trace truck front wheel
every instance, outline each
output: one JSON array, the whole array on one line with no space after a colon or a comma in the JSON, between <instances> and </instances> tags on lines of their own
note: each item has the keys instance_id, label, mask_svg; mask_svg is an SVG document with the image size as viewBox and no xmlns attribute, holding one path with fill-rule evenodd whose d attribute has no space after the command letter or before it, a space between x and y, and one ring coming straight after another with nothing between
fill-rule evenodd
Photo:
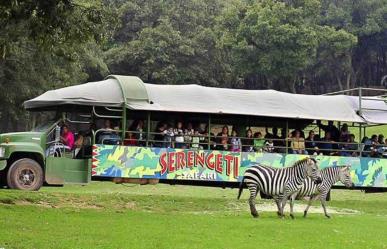
<instances>
[{"instance_id":1,"label":"truck front wheel","mask_svg":"<svg viewBox=\"0 0 387 249\"><path fill-rule=\"evenodd\" d=\"M27 190L32 191L40 189L43 184L43 171L40 165L34 160L28 158L24 158L16 161L11 165L7 173L7 183L9 188L14 189Z\"/></svg>"}]
</instances>

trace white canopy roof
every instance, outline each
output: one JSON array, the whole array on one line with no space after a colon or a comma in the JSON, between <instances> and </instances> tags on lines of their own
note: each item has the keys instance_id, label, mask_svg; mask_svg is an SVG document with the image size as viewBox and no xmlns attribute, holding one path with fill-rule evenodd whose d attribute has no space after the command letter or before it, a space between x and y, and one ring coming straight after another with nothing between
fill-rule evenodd
<instances>
[{"instance_id":1,"label":"white canopy roof","mask_svg":"<svg viewBox=\"0 0 387 249\"><path fill-rule=\"evenodd\" d=\"M379 124L387 124L387 99L384 99L380 97L363 97L361 101L361 114L360 114L368 123ZM351 103L353 108L357 111L359 111L359 101L360 103L359 97L353 96L347 96Z\"/></svg>"},{"instance_id":2,"label":"white canopy roof","mask_svg":"<svg viewBox=\"0 0 387 249\"><path fill-rule=\"evenodd\" d=\"M362 118L358 116L345 96L324 96L293 94L281 92L273 90L246 90L206 87L198 85L163 85L145 84L150 100L153 104L145 103L147 102L127 103L132 108L138 110L148 110L171 111L209 113L228 114L237 114L259 116L280 117L319 120L337 120L351 122L365 122Z\"/></svg>"},{"instance_id":3,"label":"white canopy roof","mask_svg":"<svg viewBox=\"0 0 387 249\"><path fill-rule=\"evenodd\" d=\"M28 109L51 106L55 106L68 104L98 106L121 106L124 101L123 100L121 91L120 86L115 79L109 79L101 81L88 83L48 91L37 97L33 99L24 102L24 107Z\"/></svg>"},{"instance_id":4,"label":"white canopy roof","mask_svg":"<svg viewBox=\"0 0 387 249\"><path fill-rule=\"evenodd\" d=\"M128 108L136 110L143 110L175 112L230 114L275 117L317 120L330 120L352 122L360 122L387 123L387 108L385 102L368 100L365 105L383 107L386 112L364 112L364 119L357 114L358 106L355 98L342 95L327 96L323 95L313 95L293 94L270 90L246 90L206 87L198 85L159 85L143 83L139 78L130 76L110 76L106 80L78 85L55 90L49 91L33 99L27 101L23 104L27 109L68 104L95 106L122 106L125 102Z\"/></svg>"}]
</instances>

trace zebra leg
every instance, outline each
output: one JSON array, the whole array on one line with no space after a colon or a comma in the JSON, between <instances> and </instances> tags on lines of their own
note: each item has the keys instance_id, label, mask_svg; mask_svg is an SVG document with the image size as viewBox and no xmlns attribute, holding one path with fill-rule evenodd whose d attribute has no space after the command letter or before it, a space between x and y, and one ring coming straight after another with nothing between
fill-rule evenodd
<instances>
[{"instance_id":1,"label":"zebra leg","mask_svg":"<svg viewBox=\"0 0 387 249\"><path fill-rule=\"evenodd\" d=\"M290 216L293 220L295 218L293 213L293 209L294 203L297 193L296 193L292 195L291 194L290 201Z\"/></svg>"},{"instance_id":2,"label":"zebra leg","mask_svg":"<svg viewBox=\"0 0 387 249\"><path fill-rule=\"evenodd\" d=\"M284 213L284 209L286 205L288 196L288 192L287 194L286 192L282 198L281 202L281 206L280 215L281 213L280 217L283 218L285 217Z\"/></svg>"},{"instance_id":3,"label":"zebra leg","mask_svg":"<svg viewBox=\"0 0 387 249\"><path fill-rule=\"evenodd\" d=\"M280 213L281 208L280 201L281 199L277 197L274 197L275 202L277 206L277 213L278 217L281 217L281 211Z\"/></svg>"},{"instance_id":4,"label":"zebra leg","mask_svg":"<svg viewBox=\"0 0 387 249\"><path fill-rule=\"evenodd\" d=\"M309 199L306 209L304 211L304 216L302 217L306 218L308 210L312 203L314 199L316 199L317 196L315 195L311 195L309 198Z\"/></svg>"},{"instance_id":5,"label":"zebra leg","mask_svg":"<svg viewBox=\"0 0 387 249\"><path fill-rule=\"evenodd\" d=\"M259 215L256 209L255 205L255 201L257 193L257 186L255 185L250 185L248 186L250 193L249 203L251 214L254 218L258 218L259 216Z\"/></svg>"},{"instance_id":6,"label":"zebra leg","mask_svg":"<svg viewBox=\"0 0 387 249\"><path fill-rule=\"evenodd\" d=\"M331 218L330 215L328 215L326 208L326 194L322 194L321 196L320 194L320 199L322 207L323 207L324 213L327 218Z\"/></svg>"}]
</instances>

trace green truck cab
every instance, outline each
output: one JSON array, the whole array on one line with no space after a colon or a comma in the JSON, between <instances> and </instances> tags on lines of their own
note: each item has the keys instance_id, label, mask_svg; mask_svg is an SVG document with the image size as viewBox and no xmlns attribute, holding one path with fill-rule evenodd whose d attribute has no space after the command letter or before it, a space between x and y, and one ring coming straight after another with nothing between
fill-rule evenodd
<instances>
[{"instance_id":1,"label":"green truck cab","mask_svg":"<svg viewBox=\"0 0 387 249\"><path fill-rule=\"evenodd\" d=\"M128 76L110 75L104 81L94 82L48 91L37 97L24 102L24 106L31 114L31 120L32 131L0 134L0 184L12 189L37 190L43 185L63 185L68 183L85 184L91 182L92 148L97 134L103 130L91 130L91 124L106 119L118 120L121 124L121 137L125 136L126 127L127 101L144 102L148 103L148 97L143 82L138 77ZM60 143L60 133L54 132L60 123L70 124L74 131L84 131L87 127L90 135L89 144L82 147L89 147L88 153L82 152L81 156L75 156L74 151L62 151L58 154L55 149L53 154L51 149Z\"/></svg>"},{"instance_id":2,"label":"green truck cab","mask_svg":"<svg viewBox=\"0 0 387 249\"><path fill-rule=\"evenodd\" d=\"M90 182L90 169L91 159L87 158L79 159L74 159L71 153L64 153L59 156L53 154L49 155L48 150L56 140L54 132L57 124L61 119L50 125L35 127L33 131L27 132L23 132L5 133L0 135L0 179L3 186L5 185L12 189L31 190L38 190L43 184L52 185L62 185L66 183L79 183L84 184Z\"/></svg>"}]
</instances>

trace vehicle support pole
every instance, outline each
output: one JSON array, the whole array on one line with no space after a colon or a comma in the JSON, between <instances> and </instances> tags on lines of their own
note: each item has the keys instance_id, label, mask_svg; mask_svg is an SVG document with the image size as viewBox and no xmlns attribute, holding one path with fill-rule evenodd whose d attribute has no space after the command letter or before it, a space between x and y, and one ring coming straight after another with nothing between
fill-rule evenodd
<instances>
[{"instance_id":1,"label":"vehicle support pole","mask_svg":"<svg viewBox=\"0 0 387 249\"><path fill-rule=\"evenodd\" d=\"M361 156L361 146L362 132L362 125L360 122L359 127L359 133L358 144L358 148L359 156Z\"/></svg>"},{"instance_id":2,"label":"vehicle support pole","mask_svg":"<svg viewBox=\"0 0 387 249\"><path fill-rule=\"evenodd\" d=\"M362 89L360 86L359 91L359 111L358 112L360 113L358 113L361 117L362 113L362 102L361 104L362 98Z\"/></svg>"},{"instance_id":3,"label":"vehicle support pole","mask_svg":"<svg viewBox=\"0 0 387 249\"><path fill-rule=\"evenodd\" d=\"M127 112L126 108L126 104L124 104L122 114L122 142L124 141L126 137L127 123L127 118L126 116Z\"/></svg>"},{"instance_id":4,"label":"vehicle support pole","mask_svg":"<svg viewBox=\"0 0 387 249\"><path fill-rule=\"evenodd\" d=\"M286 153L287 155L288 153L288 143L289 129L289 123L287 119L286 121L286 132L285 136L284 140L285 138Z\"/></svg>"},{"instance_id":5,"label":"vehicle support pole","mask_svg":"<svg viewBox=\"0 0 387 249\"><path fill-rule=\"evenodd\" d=\"M208 122L208 132L207 130L208 134L208 150L212 149L211 148L211 116L209 113Z\"/></svg>"},{"instance_id":6,"label":"vehicle support pole","mask_svg":"<svg viewBox=\"0 0 387 249\"><path fill-rule=\"evenodd\" d=\"M361 104L362 98L362 89L363 88L359 87L359 108L358 115L361 116L362 114L362 102ZM362 125L360 123L359 126L359 136L358 140L359 142L358 147L359 145L359 151L361 150L360 145L362 137L361 130ZM365 131L364 134L365 136Z\"/></svg>"},{"instance_id":7,"label":"vehicle support pole","mask_svg":"<svg viewBox=\"0 0 387 249\"><path fill-rule=\"evenodd\" d=\"M149 111L147 113L147 128L146 143L146 147L150 146L149 145L150 131L150 129L151 115Z\"/></svg>"},{"instance_id":8,"label":"vehicle support pole","mask_svg":"<svg viewBox=\"0 0 387 249\"><path fill-rule=\"evenodd\" d=\"M126 94L121 81L120 80L120 79L114 76L112 77L117 81L121 90L121 92L124 102L123 100L122 109L123 107L122 114L122 133L121 131L122 138L122 142L125 139L126 135L126 118L127 99ZM123 142L122 143L123 145Z\"/></svg>"}]
</instances>

